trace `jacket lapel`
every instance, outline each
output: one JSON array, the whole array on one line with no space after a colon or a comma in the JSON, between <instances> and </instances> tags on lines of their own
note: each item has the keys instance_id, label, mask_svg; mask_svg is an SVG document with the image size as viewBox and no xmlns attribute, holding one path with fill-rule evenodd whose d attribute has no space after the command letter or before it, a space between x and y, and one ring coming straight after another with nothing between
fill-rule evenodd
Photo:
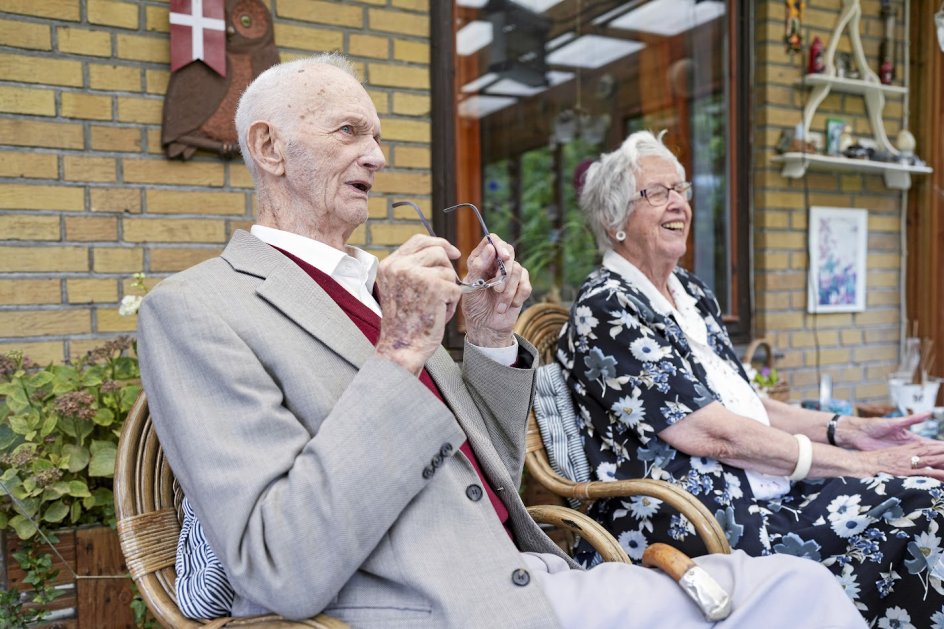
<instances>
[{"instance_id":1,"label":"jacket lapel","mask_svg":"<svg viewBox=\"0 0 944 629\"><path fill-rule=\"evenodd\" d=\"M239 229L221 255L236 271L259 277L263 280L256 290L257 294L290 319L354 366L359 368L372 353L374 348L340 307L329 297L325 291L291 260L270 246L246 232Z\"/></svg>"}]
</instances>

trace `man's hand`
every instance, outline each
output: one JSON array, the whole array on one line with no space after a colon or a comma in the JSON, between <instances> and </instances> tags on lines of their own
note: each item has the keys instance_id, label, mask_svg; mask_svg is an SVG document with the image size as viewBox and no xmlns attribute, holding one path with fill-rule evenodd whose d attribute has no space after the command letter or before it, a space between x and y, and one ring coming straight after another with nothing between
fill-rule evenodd
<instances>
[{"instance_id":1,"label":"man's hand","mask_svg":"<svg viewBox=\"0 0 944 629\"><path fill-rule=\"evenodd\" d=\"M468 274L464 281L471 282L477 279L491 280L499 274L496 259L496 248L506 268L507 276L504 282L489 289L465 293L462 300L463 313L466 324L466 336L469 342L480 347L506 347L513 343L513 330L522 306L531 293L532 288L527 270L515 261L513 248L495 235L490 235L495 248L484 238L471 253L468 260Z\"/></svg>"},{"instance_id":2,"label":"man's hand","mask_svg":"<svg viewBox=\"0 0 944 629\"><path fill-rule=\"evenodd\" d=\"M378 269L377 282L382 299L382 316L380 337L376 346L377 353L401 365L412 373L419 374L427 360L441 344L445 326L454 314L461 295L460 287L456 284L455 272L450 261L460 256L460 251L444 239L422 235L414 235L396 251L381 262Z\"/></svg>"}]
</instances>

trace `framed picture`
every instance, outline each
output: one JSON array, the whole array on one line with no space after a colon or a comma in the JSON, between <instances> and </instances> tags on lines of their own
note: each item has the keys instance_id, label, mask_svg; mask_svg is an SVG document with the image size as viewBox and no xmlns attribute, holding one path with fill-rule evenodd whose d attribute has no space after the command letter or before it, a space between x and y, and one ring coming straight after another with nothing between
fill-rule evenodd
<instances>
[{"instance_id":1,"label":"framed picture","mask_svg":"<svg viewBox=\"0 0 944 629\"><path fill-rule=\"evenodd\" d=\"M844 120L840 119L830 118L826 120L826 154L836 156L840 156L840 137L846 124Z\"/></svg>"},{"instance_id":2,"label":"framed picture","mask_svg":"<svg viewBox=\"0 0 944 629\"><path fill-rule=\"evenodd\" d=\"M810 268L808 286L808 311L812 313L857 312L865 310L867 237L868 233L868 211L861 209L822 207L812 207L810 213L809 238Z\"/></svg>"}]
</instances>

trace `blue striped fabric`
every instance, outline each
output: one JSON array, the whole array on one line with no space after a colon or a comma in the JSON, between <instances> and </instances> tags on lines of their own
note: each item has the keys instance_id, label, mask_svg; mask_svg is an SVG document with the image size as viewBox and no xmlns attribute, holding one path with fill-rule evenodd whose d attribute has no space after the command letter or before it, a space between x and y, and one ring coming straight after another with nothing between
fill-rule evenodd
<instances>
[{"instance_id":1,"label":"blue striped fabric","mask_svg":"<svg viewBox=\"0 0 944 629\"><path fill-rule=\"evenodd\" d=\"M534 409L539 429L552 469L564 477L577 482L584 482L590 480L590 467L583 448L583 442L578 428L576 415L571 395L563 376L560 365L552 363L537 368L534 404ZM579 507L580 501L575 499L567 499L574 508Z\"/></svg>"},{"instance_id":2,"label":"blue striped fabric","mask_svg":"<svg viewBox=\"0 0 944 629\"><path fill-rule=\"evenodd\" d=\"M235 593L229 581L222 564L206 539L203 528L186 497L182 502L183 521L177 548L175 567L177 576L175 586L178 606L185 617L192 619L211 619L229 615L233 604Z\"/></svg>"}]
</instances>

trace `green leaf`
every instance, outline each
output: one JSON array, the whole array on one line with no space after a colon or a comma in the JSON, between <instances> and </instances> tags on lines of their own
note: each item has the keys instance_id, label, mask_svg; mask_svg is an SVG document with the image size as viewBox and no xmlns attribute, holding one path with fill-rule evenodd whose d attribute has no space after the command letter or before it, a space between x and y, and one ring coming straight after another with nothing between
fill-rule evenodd
<instances>
[{"instance_id":1,"label":"green leaf","mask_svg":"<svg viewBox=\"0 0 944 629\"><path fill-rule=\"evenodd\" d=\"M55 379L52 373L46 370L40 370L31 375L28 380L29 385L33 388L39 388L50 383Z\"/></svg>"},{"instance_id":2,"label":"green leaf","mask_svg":"<svg viewBox=\"0 0 944 629\"><path fill-rule=\"evenodd\" d=\"M84 509L89 510L96 506L96 500L94 496L90 496L82 499L82 505Z\"/></svg>"},{"instance_id":3,"label":"green leaf","mask_svg":"<svg viewBox=\"0 0 944 629\"><path fill-rule=\"evenodd\" d=\"M116 450L115 444L99 441L92 444L92 458L89 464L89 476L112 477L114 473ZM97 448L95 444L99 444Z\"/></svg>"},{"instance_id":4,"label":"green leaf","mask_svg":"<svg viewBox=\"0 0 944 629\"><path fill-rule=\"evenodd\" d=\"M83 388L88 387L95 387L101 385L103 381L103 379L99 370L88 370L83 376L81 380L81 385Z\"/></svg>"},{"instance_id":5,"label":"green leaf","mask_svg":"<svg viewBox=\"0 0 944 629\"><path fill-rule=\"evenodd\" d=\"M69 495L78 498L83 498L91 495L85 481L81 480L68 480L69 490Z\"/></svg>"},{"instance_id":6,"label":"green leaf","mask_svg":"<svg viewBox=\"0 0 944 629\"><path fill-rule=\"evenodd\" d=\"M42 421L39 432L40 437L43 438L51 434L56 427L57 423L57 418L54 414L50 414Z\"/></svg>"},{"instance_id":7,"label":"green leaf","mask_svg":"<svg viewBox=\"0 0 944 629\"><path fill-rule=\"evenodd\" d=\"M27 409L30 407L29 400L25 391L21 386L17 386L8 393L6 397L6 403L12 412L17 413Z\"/></svg>"},{"instance_id":8,"label":"green leaf","mask_svg":"<svg viewBox=\"0 0 944 629\"><path fill-rule=\"evenodd\" d=\"M69 507L60 500L58 500L49 505L44 514L43 520L47 522L57 523L62 521L69 514Z\"/></svg>"},{"instance_id":9,"label":"green leaf","mask_svg":"<svg viewBox=\"0 0 944 629\"><path fill-rule=\"evenodd\" d=\"M55 500L69 493L69 484L65 481L57 481L45 487L43 495L43 500L47 501L51 500Z\"/></svg>"},{"instance_id":10,"label":"green leaf","mask_svg":"<svg viewBox=\"0 0 944 629\"><path fill-rule=\"evenodd\" d=\"M9 518L5 512L1 511L0 512L0 530L2 530L6 528L8 524L9 520Z\"/></svg>"},{"instance_id":11,"label":"green leaf","mask_svg":"<svg viewBox=\"0 0 944 629\"><path fill-rule=\"evenodd\" d=\"M77 437L76 426L76 421L73 419L64 417L59 420L58 424L61 431L65 434L71 437Z\"/></svg>"},{"instance_id":12,"label":"green leaf","mask_svg":"<svg viewBox=\"0 0 944 629\"><path fill-rule=\"evenodd\" d=\"M84 442L87 437L94 431L95 426L90 422L78 420L75 425L76 438L81 442Z\"/></svg>"},{"instance_id":13,"label":"green leaf","mask_svg":"<svg viewBox=\"0 0 944 629\"><path fill-rule=\"evenodd\" d=\"M9 418L9 424L11 429L16 433L21 435L25 435L34 430L36 427L33 423L28 415L14 415Z\"/></svg>"},{"instance_id":14,"label":"green leaf","mask_svg":"<svg viewBox=\"0 0 944 629\"><path fill-rule=\"evenodd\" d=\"M106 408L98 408L94 417L93 420L96 424L103 426L109 426L114 422L115 416L111 410Z\"/></svg>"},{"instance_id":15,"label":"green leaf","mask_svg":"<svg viewBox=\"0 0 944 629\"><path fill-rule=\"evenodd\" d=\"M10 427L6 422L0 424L0 451L6 452L12 449L14 445L20 438Z\"/></svg>"},{"instance_id":16,"label":"green leaf","mask_svg":"<svg viewBox=\"0 0 944 629\"><path fill-rule=\"evenodd\" d=\"M76 501L71 505L70 512L70 522L74 523L78 521L81 516L82 507L80 502Z\"/></svg>"},{"instance_id":17,"label":"green leaf","mask_svg":"<svg viewBox=\"0 0 944 629\"><path fill-rule=\"evenodd\" d=\"M9 525L16 533L19 538L24 540L33 536L36 532L37 528L34 523L21 515L17 515L9 520Z\"/></svg>"},{"instance_id":18,"label":"green leaf","mask_svg":"<svg viewBox=\"0 0 944 629\"><path fill-rule=\"evenodd\" d=\"M85 468L88 464L90 460L90 453L85 447L73 444L68 444L63 446L62 453L67 463L67 469L71 472L77 472Z\"/></svg>"}]
</instances>

